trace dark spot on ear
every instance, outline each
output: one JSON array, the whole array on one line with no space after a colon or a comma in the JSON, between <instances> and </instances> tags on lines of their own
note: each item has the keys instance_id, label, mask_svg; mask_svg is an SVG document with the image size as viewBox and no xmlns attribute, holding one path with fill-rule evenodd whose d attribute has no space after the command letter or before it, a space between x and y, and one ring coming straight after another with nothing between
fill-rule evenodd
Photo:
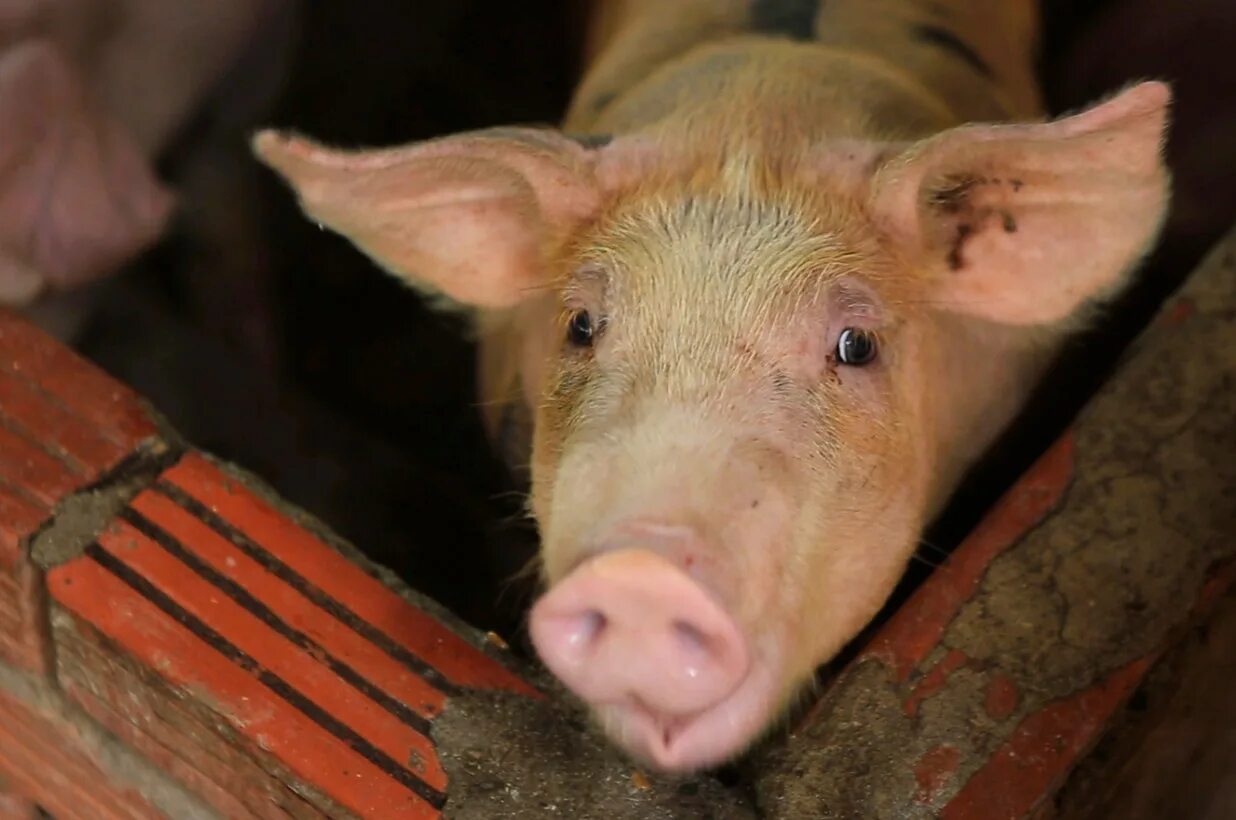
<instances>
[{"instance_id":1,"label":"dark spot on ear","mask_svg":"<svg viewBox=\"0 0 1236 820\"><path fill-rule=\"evenodd\" d=\"M751 509L755 509L758 508L759 504L760 503L758 499L756 499L751 502Z\"/></svg>"},{"instance_id":2,"label":"dark spot on ear","mask_svg":"<svg viewBox=\"0 0 1236 820\"><path fill-rule=\"evenodd\" d=\"M811 40L815 35L815 25L818 14L824 0L753 0L750 13L752 31L758 33L786 37L798 40Z\"/></svg>"},{"instance_id":3,"label":"dark spot on ear","mask_svg":"<svg viewBox=\"0 0 1236 820\"><path fill-rule=\"evenodd\" d=\"M1016 220L1010 212L1004 211L1006 212L1002 212L1002 224L1003 228L1006 233L1013 233L1018 230L1018 226Z\"/></svg>"},{"instance_id":4,"label":"dark spot on ear","mask_svg":"<svg viewBox=\"0 0 1236 820\"><path fill-rule=\"evenodd\" d=\"M944 213L949 214L957 214L966 206L970 192L980 182L975 178L967 176L953 179L947 185L932 192L929 198L929 203Z\"/></svg>"},{"instance_id":5,"label":"dark spot on ear","mask_svg":"<svg viewBox=\"0 0 1236 820\"><path fill-rule=\"evenodd\" d=\"M939 26L928 24L919 24L914 27L913 34L917 39L950 52L965 62L980 74L989 79L993 77L993 72L991 68L974 49L949 30Z\"/></svg>"},{"instance_id":6,"label":"dark spot on ear","mask_svg":"<svg viewBox=\"0 0 1236 820\"><path fill-rule=\"evenodd\" d=\"M962 254L966 240L974 233L974 227L967 223L962 223L957 226L956 234L953 245L949 252L947 259L950 270L954 271L958 271L965 267L965 263Z\"/></svg>"},{"instance_id":7,"label":"dark spot on ear","mask_svg":"<svg viewBox=\"0 0 1236 820\"><path fill-rule=\"evenodd\" d=\"M612 134L567 134L566 136L583 147L591 149L596 149L604 147L612 142L614 138Z\"/></svg>"}]
</instances>

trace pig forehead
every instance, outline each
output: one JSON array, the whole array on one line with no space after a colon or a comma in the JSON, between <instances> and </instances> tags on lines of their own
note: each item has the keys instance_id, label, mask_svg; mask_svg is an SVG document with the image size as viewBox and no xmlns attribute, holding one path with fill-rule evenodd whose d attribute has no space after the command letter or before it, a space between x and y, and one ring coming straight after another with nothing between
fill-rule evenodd
<instances>
[{"instance_id":1,"label":"pig forehead","mask_svg":"<svg viewBox=\"0 0 1236 820\"><path fill-rule=\"evenodd\" d=\"M740 319L784 314L816 302L837 281L866 281L876 295L887 288L889 277L879 252L847 209L791 193L778 198L693 193L645 198L615 210L582 247L580 275L598 282L608 308L635 317L644 313L655 317L667 308L703 312Z\"/></svg>"}]
</instances>

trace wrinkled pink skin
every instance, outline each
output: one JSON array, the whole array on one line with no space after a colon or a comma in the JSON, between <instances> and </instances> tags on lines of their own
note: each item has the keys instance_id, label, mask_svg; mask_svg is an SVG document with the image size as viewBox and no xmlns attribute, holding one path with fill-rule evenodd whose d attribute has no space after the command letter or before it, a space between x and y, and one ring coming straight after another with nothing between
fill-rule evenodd
<instances>
[{"instance_id":1,"label":"wrinkled pink skin","mask_svg":"<svg viewBox=\"0 0 1236 820\"><path fill-rule=\"evenodd\" d=\"M615 743L661 770L688 770L715 765L742 752L768 730L813 676L878 611L903 571L922 530L966 469L1014 415L1062 338L1084 320L1088 305L1118 291L1158 231L1168 197L1160 154L1169 93L1163 84L1145 83L1074 117L1041 124L1032 81L1033 10L1029 4L962 0L896 4L910 21L948 10L950 23L994 68L996 84L950 53L907 37L906 19L870 19L866 2L833 0L820 6L819 24L829 46L745 35L741 3L631 1L602 19L592 64L568 116L567 133L615 134L613 141L585 145L548 130L495 129L389 149L337 151L293 135L265 132L254 140L258 156L289 180L309 218L338 232L395 275L476 308L482 341L482 384L495 431L505 407L522 402L533 422L530 507L540 527L542 574L549 588L530 613L530 635L547 666L589 706ZM837 343L846 328L876 332L880 355L863 368L838 362ZM582 310L594 319L591 345L572 344L567 325ZM985 119L1022 120L1024 124L964 126Z\"/></svg>"},{"instance_id":2,"label":"wrinkled pink skin","mask_svg":"<svg viewBox=\"0 0 1236 820\"><path fill-rule=\"evenodd\" d=\"M29 307L65 332L73 323L61 321L60 296L119 269L162 235L173 212L173 194L156 178L153 163L261 28L293 0L226 0L204 3L188 0L0 0L0 305Z\"/></svg>"}]
</instances>

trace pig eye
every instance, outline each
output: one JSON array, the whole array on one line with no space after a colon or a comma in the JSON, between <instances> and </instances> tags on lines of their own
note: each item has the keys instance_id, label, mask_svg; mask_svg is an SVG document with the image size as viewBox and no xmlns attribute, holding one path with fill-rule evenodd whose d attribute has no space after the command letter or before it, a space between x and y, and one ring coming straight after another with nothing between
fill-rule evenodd
<instances>
[{"instance_id":1,"label":"pig eye","mask_svg":"<svg viewBox=\"0 0 1236 820\"><path fill-rule=\"evenodd\" d=\"M836 351L836 360L842 364L853 366L861 366L869 364L877 357L877 343L875 334L870 331L858 328L846 328L841 333L838 339Z\"/></svg>"},{"instance_id":2,"label":"pig eye","mask_svg":"<svg viewBox=\"0 0 1236 820\"><path fill-rule=\"evenodd\" d=\"M592 345L594 334L594 324L590 313L584 310L577 310L570 316L568 327L568 339L570 343L578 347L588 347Z\"/></svg>"}]
</instances>

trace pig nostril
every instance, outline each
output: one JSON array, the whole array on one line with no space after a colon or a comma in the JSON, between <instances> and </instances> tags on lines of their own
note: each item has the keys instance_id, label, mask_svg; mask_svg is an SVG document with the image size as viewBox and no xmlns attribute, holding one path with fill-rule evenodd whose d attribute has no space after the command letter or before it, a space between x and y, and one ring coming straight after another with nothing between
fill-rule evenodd
<instances>
[{"instance_id":1,"label":"pig nostril","mask_svg":"<svg viewBox=\"0 0 1236 820\"><path fill-rule=\"evenodd\" d=\"M712 641L698 628L684 620L675 620L671 626L678 641L692 651L707 652Z\"/></svg>"},{"instance_id":2,"label":"pig nostril","mask_svg":"<svg viewBox=\"0 0 1236 820\"><path fill-rule=\"evenodd\" d=\"M566 640L572 648L578 649L592 644L607 626L607 618L598 610L591 608L577 618Z\"/></svg>"}]
</instances>

